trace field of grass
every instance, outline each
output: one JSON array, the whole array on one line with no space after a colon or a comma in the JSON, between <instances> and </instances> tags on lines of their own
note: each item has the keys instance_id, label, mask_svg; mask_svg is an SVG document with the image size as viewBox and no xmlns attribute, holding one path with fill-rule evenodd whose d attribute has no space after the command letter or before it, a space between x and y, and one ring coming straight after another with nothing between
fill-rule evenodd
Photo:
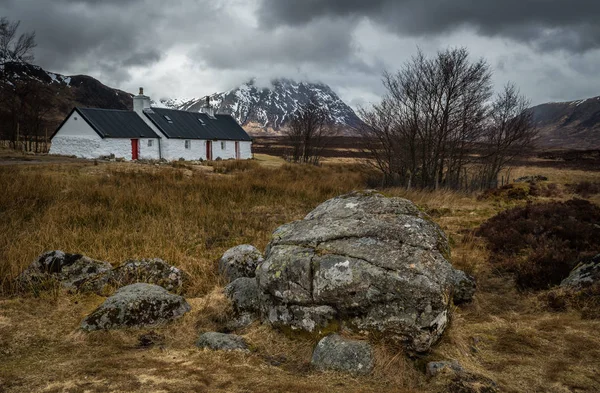
<instances>
[{"instance_id":1,"label":"field of grass","mask_svg":"<svg viewBox=\"0 0 600 393\"><path fill-rule=\"evenodd\" d=\"M289 165L276 158L262 155L247 163L216 163L211 167L180 164L161 166L121 163L80 162L38 165L9 165L0 167L0 309L0 392L192 392L428 392L432 390L421 369L426 360L455 359L468 369L493 379L506 392L600 392L600 319L585 319L577 309L553 313L544 303L541 292L518 292L511 277L490 265L485 244L470 231L498 212L527 202L498 197L482 199L477 195L443 191L428 192L384 189L386 195L407 197L429 213L451 237L453 264L475 276L479 287L473 303L455 308L450 329L426 359L408 360L400 349L385 343L376 343L376 369L371 376L354 377L341 374L315 372L308 366L315 341L300 337L288 337L259 323L239 332L253 345L251 354L219 353L195 349L194 342L200 332L221 328L230 306L221 292L224 283L217 273L217 261L226 248L249 242L263 251L273 230L281 224L301 218L325 199L356 189L365 189L367 176L354 164L329 164L319 168ZM36 297L31 294L18 294L13 279L41 252L53 249L74 252L118 264L130 258L160 257L192 274L192 283L186 295L193 311L169 326L155 330L165 338L161 344L149 349L140 348L137 338L147 330L82 333L77 329L81 319L104 300L96 295L69 294L59 289L49 290ZM559 184L561 193L552 197L530 197L532 201L566 200L574 196L563 184L581 181L600 181L599 172L531 166L515 168L513 175L543 174ZM600 205L600 196L592 195L588 199Z\"/></svg>"}]
</instances>

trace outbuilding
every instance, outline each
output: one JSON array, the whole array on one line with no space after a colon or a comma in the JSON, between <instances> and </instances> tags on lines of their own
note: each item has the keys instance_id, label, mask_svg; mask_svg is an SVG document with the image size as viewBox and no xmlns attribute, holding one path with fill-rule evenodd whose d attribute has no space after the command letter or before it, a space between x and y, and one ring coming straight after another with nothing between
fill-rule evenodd
<instances>
[{"instance_id":1,"label":"outbuilding","mask_svg":"<svg viewBox=\"0 0 600 393\"><path fill-rule=\"evenodd\" d=\"M201 112L193 112L151 107L151 101L141 87L139 95L133 97L133 111L89 108L74 108L52 136L50 154L71 155L84 158L95 158L112 155L127 160L147 159L184 160L245 159L252 158L252 139L230 115L217 114L208 106Z\"/></svg>"}]
</instances>

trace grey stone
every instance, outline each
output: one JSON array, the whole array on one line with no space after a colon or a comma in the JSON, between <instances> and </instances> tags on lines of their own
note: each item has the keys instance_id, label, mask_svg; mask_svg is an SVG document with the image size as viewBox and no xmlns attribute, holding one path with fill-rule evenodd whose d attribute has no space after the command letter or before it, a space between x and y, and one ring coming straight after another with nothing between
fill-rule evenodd
<instances>
[{"instance_id":1,"label":"grey stone","mask_svg":"<svg viewBox=\"0 0 600 393\"><path fill-rule=\"evenodd\" d=\"M249 352L248 346L242 337L237 335L214 332L208 332L200 335L196 345L201 348L207 348L212 350L235 351Z\"/></svg>"},{"instance_id":2,"label":"grey stone","mask_svg":"<svg viewBox=\"0 0 600 393\"><path fill-rule=\"evenodd\" d=\"M163 325L181 316L192 309L183 297L169 293L166 289L156 285L143 283L135 283L121 288L81 322L81 329L85 331L102 330L125 328L137 328Z\"/></svg>"},{"instance_id":3,"label":"grey stone","mask_svg":"<svg viewBox=\"0 0 600 393\"><path fill-rule=\"evenodd\" d=\"M240 277L254 277L257 266L263 262L263 255L254 246L245 244L237 246L230 249L225 252L219 262L219 272L223 275L231 282Z\"/></svg>"},{"instance_id":4,"label":"grey stone","mask_svg":"<svg viewBox=\"0 0 600 393\"><path fill-rule=\"evenodd\" d=\"M462 367L458 362L454 361L437 361L435 362L429 362L426 367L426 373L428 377L434 377L440 374L445 372L456 373L464 371Z\"/></svg>"},{"instance_id":5,"label":"grey stone","mask_svg":"<svg viewBox=\"0 0 600 393\"><path fill-rule=\"evenodd\" d=\"M587 261L583 261L576 266L571 272L568 277L561 282L560 286L567 289L580 290L591 286L595 284L600 284L600 254L599 254Z\"/></svg>"},{"instance_id":6,"label":"grey stone","mask_svg":"<svg viewBox=\"0 0 600 393\"><path fill-rule=\"evenodd\" d=\"M325 337L319 341L313 352L311 363L314 367L320 370L330 370L346 372L357 374L367 374L372 371L374 363L372 349L370 345L366 342L346 339L336 334Z\"/></svg>"},{"instance_id":7,"label":"grey stone","mask_svg":"<svg viewBox=\"0 0 600 393\"><path fill-rule=\"evenodd\" d=\"M293 330L302 330L311 333L315 333L319 335L338 329L337 311L332 307L326 305L309 307L310 306L286 305L281 305L277 306L271 306L266 309L266 318L274 327L287 327Z\"/></svg>"},{"instance_id":8,"label":"grey stone","mask_svg":"<svg viewBox=\"0 0 600 393\"><path fill-rule=\"evenodd\" d=\"M163 260L159 258L151 258L153 259L129 260L112 270L107 271L88 280L81 286L80 290L103 294L114 288L118 288L135 283L145 283L158 285L172 292L179 293L183 292L189 276L183 271L167 263Z\"/></svg>"},{"instance_id":9,"label":"grey stone","mask_svg":"<svg viewBox=\"0 0 600 393\"><path fill-rule=\"evenodd\" d=\"M453 268L448 261L449 249L447 238L443 231L411 202L401 198L388 198L374 191L352 193L331 199L321 204L302 220L285 224L274 231L263 262L256 271L259 286L263 319L275 324L312 331L328 331L323 325L341 322L356 330L367 330L390 335L405 343L409 350L419 352L427 351L440 337L448 323L450 308L453 298L456 303L471 301L475 288L475 281L463 272Z\"/></svg>"},{"instance_id":10,"label":"grey stone","mask_svg":"<svg viewBox=\"0 0 600 393\"><path fill-rule=\"evenodd\" d=\"M256 278L241 277L228 284L225 288L225 294L232 302L237 313L245 312L258 312L260 304L259 301L259 293Z\"/></svg>"},{"instance_id":11,"label":"grey stone","mask_svg":"<svg viewBox=\"0 0 600 393\"><path fill-rule=\"evenodd\" d=\"M17 280L22 287L26 288L47 279L56 279L64 287L70 289L77 289L84 283L111 270L112 267L110 263L103 261L95 260L80 254L74 254L66 253L58 250L43 253L24 271L20 274Z\"/></svg>"}]
</instances>

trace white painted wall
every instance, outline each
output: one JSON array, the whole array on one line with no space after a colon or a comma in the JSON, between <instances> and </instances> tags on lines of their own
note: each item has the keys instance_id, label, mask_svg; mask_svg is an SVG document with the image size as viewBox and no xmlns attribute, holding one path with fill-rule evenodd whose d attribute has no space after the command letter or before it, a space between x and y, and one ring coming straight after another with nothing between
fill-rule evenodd
<instances>
[{"instance_id":1,"label":"white painted wall","mask_svg":"<svg viewBox=\"0 0 600 393\"><path fill-rule=\"evenodd\" d=\"M200 140L190 139L190 149L185 149L185 140L181 139L165 139L161 139L162 147L162 156L167 160L178 160L182 158L186 160L206 160L206 140ZM221 141L212 141L212 155L213 159L221 158L222 159L235 159L235 141L225 141L225 149L222 149ZM248 159L252 158L251 146L252 142L240 141L240 159Z\"/></svg>"},{"instance_id":2,"label":"white painted wall","mask_svg":"<svg viewBox=\"0 0 600 393\"><path fill-rule=\"evenodd\" d=\"M139 159L159 159L159 143L160 143L158 139L139 139ZM148 146L148 141L153 141L152 146Z\"/></svg>"},{"instance_id":3,"label":"white painted wall","mask_svg":"<svg viewBox=\"0 0 600 393\"><path fill-rule=\"evenodd\" d=\"M239 142L240 146L240 159L249 159L253 158L252 153L252 142L250 141L241 141Z\"/></svg>"},{"instance_id":4,"label":"white painted wall","mask_svg":"<svg viewBox=\"0 0 600 393\"><path fill-rule=\"evenodd\" d=\"M131 139L125 138L101 138L93 129L77 112L73 112L52 139L52 143L49 154L68 155L73 155L83 158L91 159L114 154L116 158L132 159L132 150ZM148 139L139 139L139 158L148 159L159 159L158 139L153 139L153 147L148 147Z\"/></svg>"},{"instance_id":5,"label":"white painted wall","mask_svg":"<svg viewBox=\"0 0 600 393\"><path fill-rule=\"evenodd\" d=\"M181 139L161 139L163 158L173 161L182 158L186 160L193 160L206 159L206 141L202 140L196 140L194 139L190 140L190 149L185 149L185 140Z\"/></svg>"}]
</instances>

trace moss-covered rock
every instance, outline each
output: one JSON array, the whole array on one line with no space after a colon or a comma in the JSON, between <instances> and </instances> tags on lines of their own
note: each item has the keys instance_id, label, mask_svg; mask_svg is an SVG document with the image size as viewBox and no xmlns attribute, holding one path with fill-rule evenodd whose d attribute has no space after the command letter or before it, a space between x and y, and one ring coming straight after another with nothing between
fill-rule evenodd
<instances>
[{"instance_id":1,"label":"moss-covered rock","mask_svg":"<svg viewBox=\"0 0 600 393\"><path fill-rule=\"evenodd\" d=\"M81 329L85 331L104 330L126 328L138 328L160 326L180 317L192 309L183 297L169 293L166 289L156 285L141 283L136 283L120 289L81 322Z\"/></svg>"}]
</instances>

